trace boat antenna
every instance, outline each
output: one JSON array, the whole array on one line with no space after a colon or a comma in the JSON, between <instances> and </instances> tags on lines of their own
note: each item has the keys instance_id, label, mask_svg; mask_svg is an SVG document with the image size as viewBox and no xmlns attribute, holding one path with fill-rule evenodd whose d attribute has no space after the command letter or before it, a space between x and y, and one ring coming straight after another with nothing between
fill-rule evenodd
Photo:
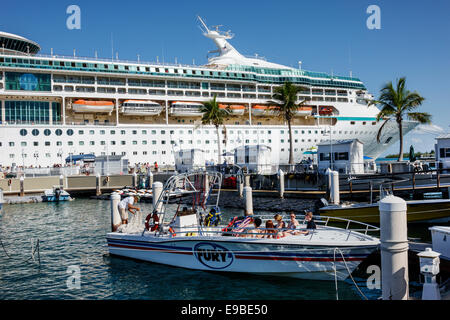
<instances>
[{"instance_id":1,"label":"boat antenna","mask_svg":"<svg viewBox=\"0 0 450 320\"><path fill-rule=\"evenodd\" d=\"M111 31L111 47L112 57L112 61L114 61L114 56L113 41L113 34Z\"/></svg>"},{"instance_id":2,"label":"boat antenna","mask_svg":"<svg viewBox=\"0 0 450 320\"><path fill-rule=\"evenodd\" d=\"M209 33L210 31L203 19L198 15L197 14L197 18L200 22L202 26L203 26L205 30L201 29L201 27L199 26L202 31L206 33Z\"/></svg>"}]
</instances>

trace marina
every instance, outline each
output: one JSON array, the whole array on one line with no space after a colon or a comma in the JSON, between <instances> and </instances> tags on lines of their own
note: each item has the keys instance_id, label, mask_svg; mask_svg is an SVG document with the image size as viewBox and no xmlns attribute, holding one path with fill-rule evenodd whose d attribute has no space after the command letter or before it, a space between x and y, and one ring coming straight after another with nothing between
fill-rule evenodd
<instances>
[{"instance_id":1,"label":"marina","mask_svg":"<svg viewBox=\"0 0 450 320\"><path fill-rule=\"evenodd\" d=\"M270 301L304 301L306 309L321 312L307 302L337 300L339 310L347 301L450 300L450 127L442 95L447 80L445 50L435 50L445 26L431 29L427 24L419 31L416 24L400 19L421 12L421 21L438 22L447 5L435 4L441 9L432 15L423 3L371 5L360 12L367 20L361 31L355 25L361 4L266 3L264 7L232 0L226 6L210 3L203 7L181 3L124 3L106 12L98 2L69 5L64 33L54 26L58 19L18 20L23 13L5 4L0 33L0 300L179 300L186 304L168 309L179 316L218 316L218 302L243 301L245 311L254 302L258 310L280 319ZM418 44L412 51L410 38L396 50L385 50L400 38L414 37ZM53 18L58 10L50 5L47 10ZM393 29L400 20L407 31ZM248 50L264 50L268 58ZM383 30L380 25L380 7L383 9ZM302 317L303 306L293 305ZM210 303L211 308L191 301ZM161 17L169 9L172 17ZM259 309L258 301L269 301Z\"/></svg>"}]
</instances>

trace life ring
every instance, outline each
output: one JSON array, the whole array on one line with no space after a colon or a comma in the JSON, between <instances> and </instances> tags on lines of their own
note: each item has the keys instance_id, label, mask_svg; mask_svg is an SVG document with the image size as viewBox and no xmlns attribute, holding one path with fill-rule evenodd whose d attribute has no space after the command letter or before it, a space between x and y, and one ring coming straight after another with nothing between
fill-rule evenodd
<instances>
[{"instance_id":1,"label":"life ring","mask_svg":"<svg viewBox=\"0 0 450 320\"><path fill-rule=\"evenodd\" d=\"M11 186L12 182L12 179L8 179L8 186Z\"/></svg>"},{"instance_id":2,"label":"life ring","mask_svg":"<svg viewBox=\"0 0 450 320\"><path fill-rule=\"evenodd\" d=\"M172 237L175 237L176 235L176 234L172 227L169 227L169 232L170 232Z\"/></svg>"},{"instance_id":3,"label":"life ring","mask_svg":"<svg viewBox=\"0 0 450 320\"><path fill-rule=\"evenodd\" d=\"M155 231L158 229L159 225L159 218L157 214L158 213L150 213L152 214L148 214L145 220L145 227L147 231ZM150 220L152 219L153 220L153 224L150 224Z\"/></svg>"}]
</instances>

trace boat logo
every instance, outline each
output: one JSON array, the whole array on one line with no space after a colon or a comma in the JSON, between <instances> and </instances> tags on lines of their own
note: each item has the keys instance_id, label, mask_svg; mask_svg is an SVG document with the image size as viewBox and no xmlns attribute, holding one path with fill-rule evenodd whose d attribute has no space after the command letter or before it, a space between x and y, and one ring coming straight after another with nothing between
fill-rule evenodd
<instances>
[{"instance_id":1,"label":"boat logo","mask_svg":"<svg viewBox=\"0 0 450 320\"><path fill-rule=\"evenodd\" d=\"M221 246L214 243L209 243L203 242L195 245L193 249L194 255L198 261L207 267L214 269L223 269L229 266L233 263L234 259L233 253L227 249Z\"/></svg>"}]
</instances>

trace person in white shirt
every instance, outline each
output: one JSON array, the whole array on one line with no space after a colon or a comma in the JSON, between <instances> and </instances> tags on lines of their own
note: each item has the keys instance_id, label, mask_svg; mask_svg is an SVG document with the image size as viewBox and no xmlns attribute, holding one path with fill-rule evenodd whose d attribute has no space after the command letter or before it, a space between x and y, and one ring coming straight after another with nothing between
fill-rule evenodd
<instances>
[{"instance_id":1,"label":"person in white shirt","mask_svg":"<svg viewBox=\"0 0 450 320\"><path fill-rule=\"evenodd\" d=\"M128 211L135 215L136 211L140 211L140 208L133 205L135 203L137 203L139 198L136 196L128 196L119 202L118 207L120 214L121 214L122 224L127 224L128 222Z\"/></svg>"}]
</instances>

